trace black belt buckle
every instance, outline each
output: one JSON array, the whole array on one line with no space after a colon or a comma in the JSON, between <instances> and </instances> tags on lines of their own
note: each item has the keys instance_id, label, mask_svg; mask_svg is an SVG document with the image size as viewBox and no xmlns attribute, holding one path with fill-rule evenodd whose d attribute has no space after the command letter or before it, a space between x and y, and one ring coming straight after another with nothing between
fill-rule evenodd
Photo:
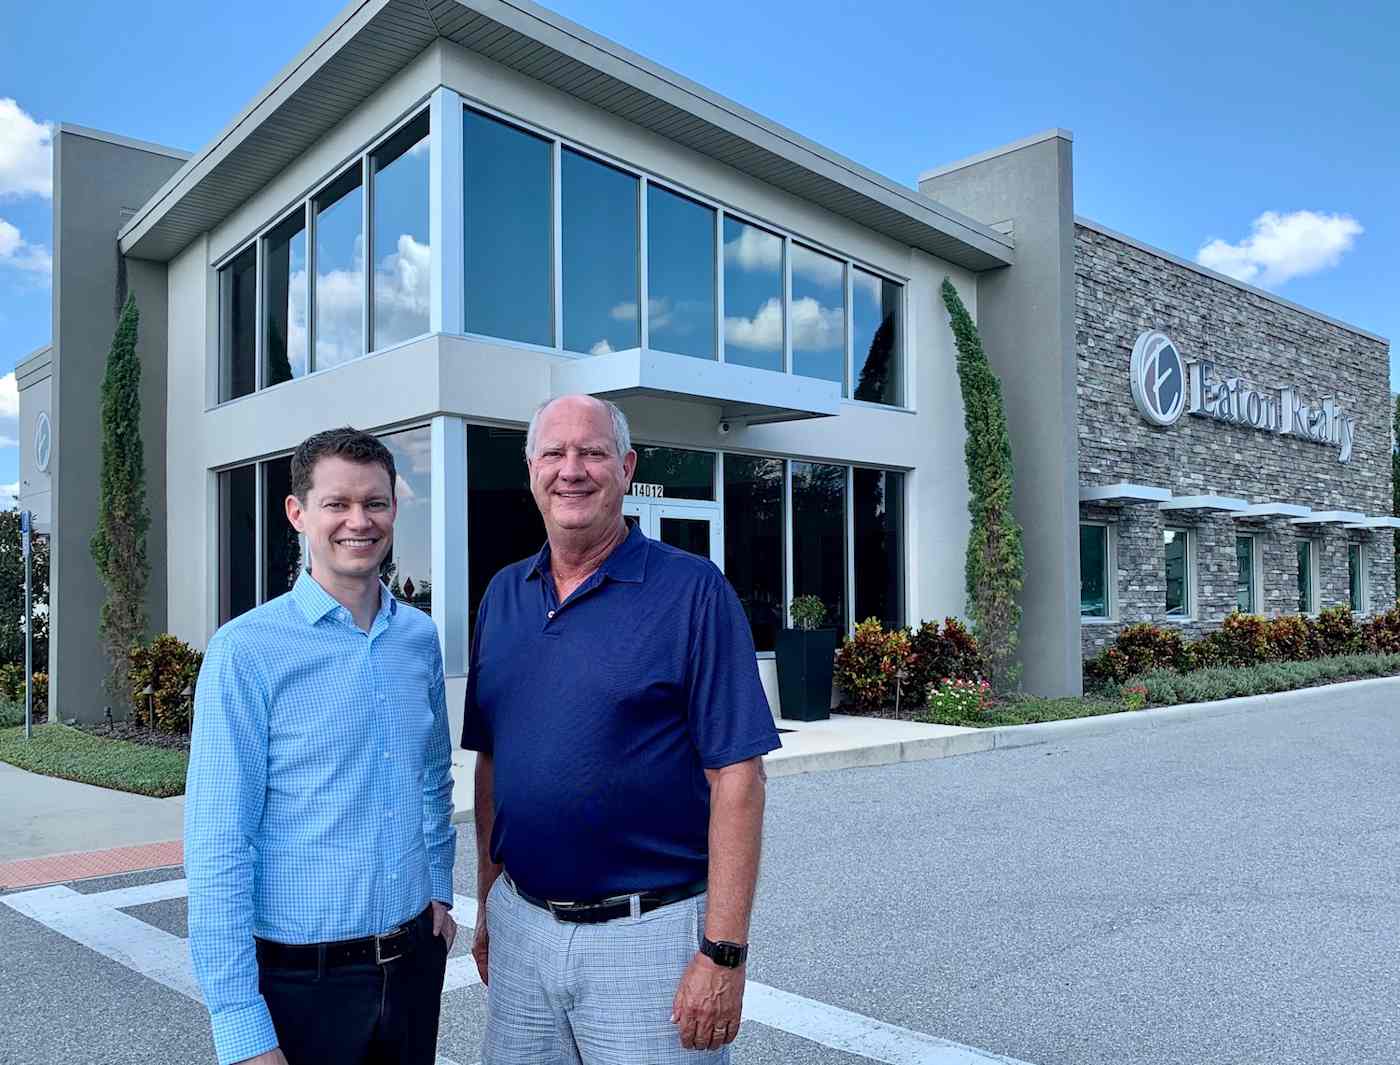
<instances>
[{"instance_id":1,"label":"black belt buckle","mask_svg":"<svg viewBox=\"0 0 1400 1065\"><path fill-rule=\"evenodd\" d=\"M380 966L403 957L402 949L399 953L386 956L383 951L385 941L401 935L405 930L402 925L388 932L374 937L375 962Z\"/></svg>"}]
</instances>

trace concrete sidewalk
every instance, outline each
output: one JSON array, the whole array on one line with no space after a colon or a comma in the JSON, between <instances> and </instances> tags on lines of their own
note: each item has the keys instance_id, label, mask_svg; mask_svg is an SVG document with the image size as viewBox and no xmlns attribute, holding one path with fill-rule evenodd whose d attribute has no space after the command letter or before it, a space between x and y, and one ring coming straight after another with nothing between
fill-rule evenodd
<instances>
[{"instance_id":1,"label":"concrete sidewalk","mask_svg":"<svg viewBox=\"0 0 1400 1065\"><path fill-rule=\"evenodd\" d=\"M1038 724L975 729L842 715L818 722L778 721L784 746L764 759L770 777L940 758L1133 730L1162 728L1207 718L1256 712L1276 707L1310 706L1324 713L1342 693L1368 693L1400 712L1400 677L1381 678L1252 697ZM25 859L180 840L184 798L154 799L36 775L0 762L0 864ZM474 754L457 749L453 756L454 822L470 821L473 799Z\"/></svg>"}]
</instances>

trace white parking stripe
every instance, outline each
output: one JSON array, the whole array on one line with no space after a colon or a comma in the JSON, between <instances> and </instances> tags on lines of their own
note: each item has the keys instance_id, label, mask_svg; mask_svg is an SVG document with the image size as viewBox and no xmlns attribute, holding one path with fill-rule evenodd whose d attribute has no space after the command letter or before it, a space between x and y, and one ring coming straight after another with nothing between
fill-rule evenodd
<instances>
[{"instance_id":1,"label":"white parking stripe","mask_svg":"<svg viewBox=\"0 0 1400 1065\"><path fill-rule=\"evenodd\" d=\"M891 1065L1029 1065L1024 1062L879 1021L863 1015L754 982L746 984L744 1003L744 1019L758 1022L842 1052Z\"/></svg>"},{"instance_id":2,"label":"white parking stripe","mask_svg":"<svg viewBox=\"0 0 1400 1065\"><path fill-rule=\"evenodd\" d=\"M187 941L120 911L126 908L186 896L187 881L178 879L86 895L58 885L0 897L0 902L108 958L198 1002L203 1000L192 970ZM744 1018L845 1053L888 1065L1024 1065L1028 1063L890 1024L857 1013L750 981L745 989ZM471 954L464 952L449 959L443 993L481 983ZM476 920L476 899L456 893L453 907L460 935L471 936ZM458 1065L450 1059L439 1055L436 1065Z\"/></svg>"}]
</instances>

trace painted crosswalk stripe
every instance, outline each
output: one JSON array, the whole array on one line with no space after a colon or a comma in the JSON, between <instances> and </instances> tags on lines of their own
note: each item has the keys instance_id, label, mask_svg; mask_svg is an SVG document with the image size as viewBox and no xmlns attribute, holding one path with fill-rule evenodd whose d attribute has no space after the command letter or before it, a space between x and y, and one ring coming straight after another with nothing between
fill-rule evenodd
<instances>
[{"instance_id":1,"label":"painted crosswalk stripe","mask_svg":"<svg viewBox=\"0 0 1400 1065\"><path fill-rule=\"evenodd\" d=\"M123 912L127 908L186 897L187 881L175 879L85 895L63 885L0 896L0 903L164 986L202 1003L202 996L193 973L187 941ZM885 1065L1030 1065L1021 1061L894 1025L842 1008L751 981L745 987L744 1018L838 1051ZM481 983L471 954L464 951L448 959L443 993ZM455 893L453 910L462 934L469 935L476 921L476 899ZM436 1065L459 1065L451 1059L439 1055Z\"/></svg>"}]
</instances>

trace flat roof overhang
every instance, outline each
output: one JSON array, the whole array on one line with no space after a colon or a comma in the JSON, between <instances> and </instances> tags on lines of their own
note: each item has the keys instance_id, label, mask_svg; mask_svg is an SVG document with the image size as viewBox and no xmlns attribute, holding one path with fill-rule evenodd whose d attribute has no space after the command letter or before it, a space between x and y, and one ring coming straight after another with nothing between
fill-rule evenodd
<instances>
[{"instance_id":1,"label":"flat roof overhang","mask_svg":"<svg viewBox=\"0 0 1400 1065\"><path fill-rule=\"evenodd\" d=\"M526 0L354 0L227 127L138 209L118 235L123 255L165 262L224 218L287 167L428 46L442 38L912 247L977 272L1012 264L1013 239L870 170Z\"/></svg>"},{"instance_id":2,"label":"flat roof overhang","mask_svg":"<svg viewBox=\"0 0 1400 1065\"><path fill-rule=\"evenodd\" d=\"M551 368L551 393L554 397L581 393L612 400L641 396L720 407L720 419L752 425L834 416L840 412L841 385L835 382L638 348L558 362Z\"/></svg>"},{"instance_id":3,"label":"flat roof overhang","mask_svg":"<svg viewBox=\"0 0 1400 1065\"><path fill-rule=\"evenodd\" d=\"M1335 510L1336 511L1314 511L1305 516L1292 519L1291 524L1298 525L1321 524L1338 524L1359 523L1365 520L1365 515L1359 512L1355 512Z\"/></svg>"},{"instance_id":4,"label":"flat roof overhang","mask_svg":"<svg viewBox=\"0 0 1400 1065\"><path fill-rule=\"evenodd\" d=\"M1238 513L1249 508L1247 500L1217 495L1195 495L1191 496L1177 496L1158 505L1161 511L1177 511L1188 510Z\"/></svg>"},{"instance_id":5,"label":"flat roof overhang","mask_svg":"<svg viewBox=\"0 0 1400 1065\"><path fill-rule=\"evenodd\" d=\"M1233 517L1237 519L1266 518L1297 518L1304 517L1312 513L1311 508L1302 505L1276 502L1266 502L1248 505L1244 510L1234 512Z\"/></svg>"},{"instance_id":6,"label":"flat roof overhang","mask_svg":"<svg viewBox=\"0 0 1400 1065\"><path fill-rule=\"evenodd\" d=\"M1119 482L1111 484L1098 486L1080 486L1080 502L1140 504L1165 503L1173 498L1169 489L1124 482Z\"/></svg>"},{"instance_id":7,"label":"flat roof overhang","mask_svg":"<svg viewBox=\"0 0 1400 1065\"><path fill-rule=\"evenodd\" d=\"M1365 517L1362 521L1343 526L1347 529L1356 529L1374 531L1379 531L1385 529L1400 530L1400 517L1388 516L1378 516L1374 517Z\"/></svg>"}]
</instances>

